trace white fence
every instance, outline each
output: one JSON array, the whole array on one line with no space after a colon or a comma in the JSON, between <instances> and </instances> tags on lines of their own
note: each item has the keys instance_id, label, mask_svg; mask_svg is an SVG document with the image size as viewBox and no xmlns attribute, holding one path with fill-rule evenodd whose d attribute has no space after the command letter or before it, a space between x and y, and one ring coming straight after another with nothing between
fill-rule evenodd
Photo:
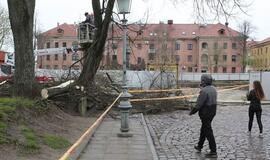
<instances>
[{"instance_id":1,"label":"white fence","mask_svg":"<svg viewBox=\"0 0 270 160\"><path fill-rule=\"evenodd\" d=\"M152 88L170 88L176 84L176 79L177 79L176 74L175 72L168 73L162 73L158 71L127 71L127 74L128 84L130 87L147 89ZM215 73L211 74L215 80L225 80L223 81L230 80L249 80L249 73ZM66 77L68 71L66 70L56 70L38 69L36 72L37 75L42 75L54 77L57 80L63 77ZM122 79L122 71L120 70L101 70L97 73L106 76L105 73L108 73L111 77L115 83L121 83ZM181 73L183 74L179 74L179 78L178 80L189 81L200 81L200 80L202 73ZM76 77L80 74L80 70L72 70L71 75L72 77Z\"/></svg>"},{"instance_id":2,"label":"white fence","mask_svg":"<svg viewBox=\"0 0 270 160\"><path fill-rule=\"evenodd\" d=\"M270 81L269 83L270 79L270 72L251 72L250 75L250 90L252 89L252 85L253 81L257 80L261 82L266 98L266 100L270 100Z\"/></svg>"},{"instance_id":3,"label":"white fence","mask_svg":"<svg viewBox=\"0 0 270 160\"><path fill-rule=\"evenodd\" d=\"M217 80L222 80L226 81L235 80L249 80L249 78L250 74L248 73L209 73L207 74L211 74L214 79ZM204 73L183 73L181 74L180 75L179 80L188 81L200 81L201 75Z\"/></svg>"},{"instance_id":4,"label":"white fence","mask_svg":"<svg viewBox=\"0 0 270 160\"><path fill-rule=\"evenodd\" d=\"M130 87L146 89L153 88L171 88L176 82L176 76L174 72L168 73L163 73L156 71L127 71L128 86ZM216 80L230 81L231 80L249 80L251 85L255 79L261 81L267 100L270 100L270 72L252 72L250 73L211 73L212 77ZM54 77L57 81L58 80L63 77L64 77L68 74L68 70L56 70L38 69L36 71L36 75L42 75ZM121 83L122 79L122 70L99 70L98 74L106 76L105 73L109 74L115 83ZM183 73L179 75L179 80L188 81L200 81L201 75L204 73ZM71 70L71 77L78 77L80 73L80 70ZM252 87L252 85L249 86Z\"/></svg>"}]
</instances>

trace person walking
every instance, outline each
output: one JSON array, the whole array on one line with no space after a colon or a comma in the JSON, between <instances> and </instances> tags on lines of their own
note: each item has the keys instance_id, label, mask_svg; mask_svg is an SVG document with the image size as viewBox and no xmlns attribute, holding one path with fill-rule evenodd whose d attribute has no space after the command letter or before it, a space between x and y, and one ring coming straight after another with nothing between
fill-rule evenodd
<instances>
[{"instance_id":1,"label":"person walking","mask_svg":"<svg viewBox=\"0 0 270 160\"><path fill-rule=\"evenodd\" d=\"M204 73L201 77L201 82L200 87L201 85L201 90L199 95L195 106L191 111L189 115L192 115L199 111L199 116L201 120L202 123L200 132L200 136L199 140L198 145L194 146L194 147L197 151L201 152L202 149L206 138L209 142L209 144L210 152L204 155L207 157L212 158L216 158L217 156L216 148L216 144L211 124L216 114L217 102L217 92L215 88L212 84L213 79L212 79L211 75L205 74Z\"/></svg>"},{"instance_id":2,"label":"person walking","mask_svg":"<svg viewBox=\"0 0 270 160\"><path fill-rule=\"evenodd\" d=\"M263 89L260 82L258 81L254 81L253 84L253 88L247 95L247 100L250 101L249 112L249 118L248 129L248 133L251 134L251 131L253 122L254 114L256 114L257 121L259 128L260 132L259 137L263 138L263 127L261 119L262 112L261 101L265 97Z\"/></svg>"}]
</instances>

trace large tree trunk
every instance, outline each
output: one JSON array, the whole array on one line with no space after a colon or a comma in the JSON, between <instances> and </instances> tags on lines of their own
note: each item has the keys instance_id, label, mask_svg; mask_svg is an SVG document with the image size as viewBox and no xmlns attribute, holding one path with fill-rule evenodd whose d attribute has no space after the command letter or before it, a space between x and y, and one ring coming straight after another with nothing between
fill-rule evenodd
<instances>
[{"instance_id":1,"label":"large tree trunk","mask_svg":"<svg viewBox=\"0 0 270 160\"><path fill-rule=\"evenodd\" d=\"M8 0L9 16L14 39L15 51L15 71L13 93L16 96L24 96L28 97L32 96L33 87L34 79L34 65L33 42L33 21L35 6L35 0Z\"/></svg>"},{"instance_id":2,"label":"large tree trunk","mask_svg":"<svg viewBox=\"0 0 270 160\"><path fill-rule=\"evenodd\" d=\"M108 31L111 20L112 12L115 0L108 0L107 6L106 7L104 19L103 19L101 6L100 5L100 1L98 0L92 0L92 4L95 18L95 27L97 28L93 42L93 43L90 47L85 50L86 58L84 62L82 71L79 77L78 82L86 87L92 82L93 82L95 75L98 69L103 56L104 47L106 42L107 36Z\"/></svg>"}]
</instances>

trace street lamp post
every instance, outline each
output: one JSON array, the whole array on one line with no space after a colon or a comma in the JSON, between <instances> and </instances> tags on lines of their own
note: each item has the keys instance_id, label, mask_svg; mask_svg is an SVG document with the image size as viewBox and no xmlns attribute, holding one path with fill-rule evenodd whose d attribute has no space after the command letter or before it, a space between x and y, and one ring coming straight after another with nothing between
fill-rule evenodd
<instances>
[{"instance_id":1,"label":"street lamp post","mask_svg":"<svg viewBox=\"0 0 270 160\"><path fill-rule=\"evenodd\" d=\"M121 127L120 129L121 133L118 133L118 136L121 137L131 137L132 135L133 134L129 133L129 112L132 107L132 106L129 100L132 96L129 92L128 94L127 78L126 74L127 66L126 68L127 60L127 20L125 16L130 13L131 0L117 0L117 5L119 13L119 14L123 14L122 24L123 32L123 56L122 54L123 60L123 85L123 92L119 106L121 117Z\"/></svg>"}]
</instances>

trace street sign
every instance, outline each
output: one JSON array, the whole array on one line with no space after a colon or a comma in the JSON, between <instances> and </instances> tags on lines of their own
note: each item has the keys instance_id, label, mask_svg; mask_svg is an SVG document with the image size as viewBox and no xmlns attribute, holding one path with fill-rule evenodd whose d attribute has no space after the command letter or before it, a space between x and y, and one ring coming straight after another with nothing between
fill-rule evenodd
<instances>
[{"instance_id":1,"label":"street sign","mask_svg":"<svg viewBox=\"0 0 270 160\"><path fill-rule=\"evenodd\" d=\"M15 64L15 54L13 53L8 53L8 51L5 55L5 59L4 63L8 65L14 66Z\"/></svg>"}]
</instances>

